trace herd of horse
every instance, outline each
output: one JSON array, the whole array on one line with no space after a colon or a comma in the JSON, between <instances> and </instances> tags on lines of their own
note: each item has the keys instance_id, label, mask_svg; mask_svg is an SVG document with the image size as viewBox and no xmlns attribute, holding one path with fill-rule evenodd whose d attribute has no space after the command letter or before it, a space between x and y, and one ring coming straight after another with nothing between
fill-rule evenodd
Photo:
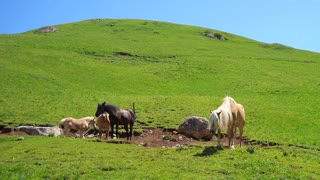
<instances>
[{"instance_id":1,"label":"herd of horse","mask_svg":"<svg viewBox=\"0 0 320 180\"><path fill-rule=\"evenodd\" d=\"M97 112L96 110L95 116L98 117L97 122L99 129L99 133L100 139L103 131L107 132L105 137L107 141L111 127L111 133L112 137L114 134L114 125L116 125L116 138L119 138L119 132L118 134L119 125L123 125L126 133L127 140L131 140L133 131L133 126L136 119L136 115L134 110L130 109L122 109L112 104L108 104L104 102L102 103L98 103ZM86 117L79 119L75 119L71 117L67 117L59 121L59 126L63 131L64 135L72 130L79 131L80 137L84 137L84 134L91 128L96 129L95 117Z\"/></svg>"},{"instance_id":2,"label":"herd of horse","mask_svg":"<svg viewBox=\"0 0 320 180\"><path fill-rule=\"evenodd\" d=\"M218 141L217 146L220 147L222 146L221 141L221 131L225 129L227 130L228 146L229 148L234 149L234 140L237 133L238 128L240 132L240 148L242 144L243 129L245 124L245 113L243 105L236 102L232 97L227 96L223 99L223 103L216 109L210 112L209 123L208 121L210 131L213 135L217 135ZM112 139L114 135L114 125L116 126L116 130L115 134L116 138L119 138L119 132L118 134L119 125L123 125L126 132L126 136L127 140L131 140L133 131L133 126L136 119L136 114L134 109L121 109L115 105L104 102L102 103L98 103L97 110L95 114L97 118L97 124L99 128L99 134L100 140L102 137L102 132L105 132L105 138L107 141L110 133ZM80 137L84 137L85 134L92 128L96 129L96 124L95 117L86 117L79 119L75 119L71 117L63 118L59 123L59 127L66 133L72 130L76 130L80 133Z\"/></svg>"}]
</instances>

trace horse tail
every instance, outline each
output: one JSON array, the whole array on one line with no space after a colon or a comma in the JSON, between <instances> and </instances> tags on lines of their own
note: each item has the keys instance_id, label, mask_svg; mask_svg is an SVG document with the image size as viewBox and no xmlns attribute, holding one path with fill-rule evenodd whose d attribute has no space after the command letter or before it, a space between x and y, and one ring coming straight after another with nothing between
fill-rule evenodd
<instances>
[{"instance_id":1,"label":"horse tail","mask_svg":"<svg viewBox=\"0 0 320 180\"><path fill-rule=\"evenodd\" d=\"M64 123L66 119L65 118L63 119L59 122L59 128L64 129Z\"/></svg>"},{"instance_id":2,"label":"horse tail","mask_svg":"<svg viewBox=\"0 0 320 180\"><path fill-rule=\"evenodd\" d=\"M133 117L132 120L134 123L136 120L136 114L134 110L130 109L129 110L129 111L132 117Z\"/></svg>"}]
</instances>

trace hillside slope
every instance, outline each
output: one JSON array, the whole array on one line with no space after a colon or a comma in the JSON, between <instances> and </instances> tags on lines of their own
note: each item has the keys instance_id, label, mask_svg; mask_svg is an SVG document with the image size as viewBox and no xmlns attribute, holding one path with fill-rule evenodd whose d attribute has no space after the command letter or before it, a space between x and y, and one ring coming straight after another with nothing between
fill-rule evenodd
<instances>
[{"instance_id":1,"label":"hillside slope","mask_svg":"<svg viewBox=\"0 0 320 180\"><path fill-rule=\"evenodd\" d=\"M132 101L136 103L139 122L135 128L160 126L177 127L185 117L195 115L209 117L209 111L219 106L224 96L229 95L245 106L247 115L245 135L252 138L313 146L319 146L319 140L316 136L320 131L318 104L320 85L320 54L295 49L279 44L268 44L231 34L210 29L162 22L124 19L95 19L54 26L60 31L52 33L37 33L33 30L22 34L10 35L0 35L1 98L0 123L15 126L19 124L56 124L62 117L69 116L78 117L94 115L97 102L107 101L123 108L130 108ZM206 36L207 33L222 36L228 40L220 40Z\"/></svg>"}]
</instances>

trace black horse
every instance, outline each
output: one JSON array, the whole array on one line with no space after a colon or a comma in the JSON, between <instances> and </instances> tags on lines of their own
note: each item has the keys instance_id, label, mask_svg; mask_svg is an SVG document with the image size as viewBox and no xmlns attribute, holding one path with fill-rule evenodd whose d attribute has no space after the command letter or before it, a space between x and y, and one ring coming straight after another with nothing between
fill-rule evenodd
<instances>
[{"instance_id":1,"label":"black horse","mask_svg":"<svg viewBox=\"0 0 320 180\"><path fill-rule=\"evenodd\" d=\"M116 136L118 139L118 126L123 124L126 131L127 136L127 140L131 139L132 135L133 127L136 117L134 110L128 109L121 109L118 107L114 105L110 104L106 104L106 102L102 102L104 103L98 103L97 110L95 114L96 117L105 112L106 112L110 115L109 116L111 127L111 137L113 137L114 131L114 125L116 125ZM130 133L128 130L128 125L130 125Z\"/></svg>"}]
</instances>

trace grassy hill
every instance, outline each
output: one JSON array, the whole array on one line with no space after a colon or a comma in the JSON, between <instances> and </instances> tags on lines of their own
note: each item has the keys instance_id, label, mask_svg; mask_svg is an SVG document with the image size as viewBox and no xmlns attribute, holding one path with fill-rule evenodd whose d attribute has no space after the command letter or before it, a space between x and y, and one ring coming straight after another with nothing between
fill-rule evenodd
<instances>
[{"instance_id":1,"label":"grassy hill","mask_svg":"<svg viewBox=\"0 0 320 180\"><path fill-rule=\"evenodd\" d=\"M279 44L267 44L224 32L204 28L153 21L133 20L96 19L54 26L60 30L54 33L38 33L34 30L21 34L0 36L1 82L1 124L55 124L62 118L66 116L80 117L95 114L97 102L107 101L123 108L130 108L132 101L136 103L139 121L145 122L148 127L158 126L177 127L186 116L196 115L208 117L209 111L219 106L223 97L228 94L245 106L247 114L245 133L248 137L281 142L319 146L319 139L314 135L319 133L319 122L318 103L320 86L319 71L320 67L319 54L295 49ZM213 39L203 34L206 32L214 33L224 36L227 40Z\"/></svg>"},{"instance_id":2,"label":"grassy hill","mask_svg":"<svg viewBox=\"0 0 320 180\"><path fill-rule=\"evenodd\" d=\"M218 107L225 95L231 96L238 102L244 105L246 110L246 123L244 135L251 139L276 142L286 145L292 144L305 147L305 150L287 149L286 147L269 151L258 149L255 156L246 153L245 149L238 151L222 151L216 158L225 164L217 164L220 168L214 172L226 178L231 174L236 177L243 174L246 178L249 172L253 176L258 171L263 178L263 174L274 173L274 178L314 178L318 175L309 169L317 169L319 160L315 154L319 150L307 150L320 147L319 137L320 131L319 95L320 89L320 54L291 48L280 44L269 44L212 29L152 21L121 19L96 19L54 26L60 31L52 33L39 33L35 30L20 34L8 35L0 35L0 79L1 83L0 110L0 123L13 127L22 124L57 124L60 119L67 116L80 117L94 115L98 102L106 101L124 108L130 108L135 101L139 123L135 123L135 129L160 126L176 128L188 116L196 115L209 118L209 111ZM184 161L195 162L189 165L206 178L212 177L204 174L212 169L199 170L196 165L203 157L188 155L201 153L202 149L197 147L189 149L178 155L170 150L159 150L151 151L129 146L129 151L142 153L151 158L148 168L156 174L164 174L172 178L173 170L166 169L168 165L158 161L159 153L169 158L170 167L178 165L174 163ZM34 143L39 142L43 147L58 148L67 140L45 140L41 138L33 138ZM14 149L11 140L2 137L0 141L7 144L1 147L3 152L10 153L2 157L11 157L18 149ZM119 177L146 177L142 174L135 176L135 172L145 172L134 162L128 175L119 174ZM69 140L82 148L80 155L86 154L92 143ZM15 162L10 167L1 165L0 172L24 172L24 170L15 168ZM121 152L120 147L98 145L94 146L110 151ZM239 163L233 164L223 156L244 160L245 164ZM220 40L206 36L207 33L225 37L228 40ZM111 167L112 174L120 173L122 167ZM224 170L229 166L241 168L237 170ZM155 169L150 165L154 163L159 164L160 169ZM213 165L213 159L207 161L206 166ZM28 152L41 153L30 147ZM186 170L189 168L180 166L176 170ZM123 157L120 163L128 164ZM1 162L12 162L3 158ZM99 167L107 171L110 167ZM305 174L299 174L302 167ZM249 166L256 168L248 171ZM76 146L67 146L70 150ZM20 149L26 146L21 143ZM63 153L61 158L69 153ZM75 167L72 161L70 167ZM202 154L206 155L206 148ZM288 165L294 161L295 165ZM92 164L89 160L83 161ZM34 162L36 166L40 162Z\"/></svg>"}]
</instances>

